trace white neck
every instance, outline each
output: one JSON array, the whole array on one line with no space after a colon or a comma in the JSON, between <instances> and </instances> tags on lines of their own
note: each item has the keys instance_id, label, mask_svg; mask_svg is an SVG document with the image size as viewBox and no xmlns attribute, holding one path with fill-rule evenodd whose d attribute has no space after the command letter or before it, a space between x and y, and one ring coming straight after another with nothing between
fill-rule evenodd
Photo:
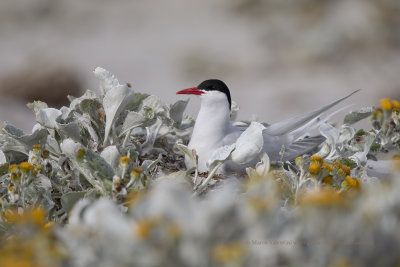
<instances>
[{"instance_id":1,"label":"white neck","mask_svg":"<svg viewBox=\"0 0 400 267\"><path fill-rule=\"evenodd\" d=\"M215 145L219 143L226 134L229 129L230 125L230 110L229 103L227 99L225 94L218 91L211 91L201 96L201 106L196 121L193 131L191 142L194 145L202 144L203 147L205 143L209 146L215 149Z\"/></svg>"}]
</instances>

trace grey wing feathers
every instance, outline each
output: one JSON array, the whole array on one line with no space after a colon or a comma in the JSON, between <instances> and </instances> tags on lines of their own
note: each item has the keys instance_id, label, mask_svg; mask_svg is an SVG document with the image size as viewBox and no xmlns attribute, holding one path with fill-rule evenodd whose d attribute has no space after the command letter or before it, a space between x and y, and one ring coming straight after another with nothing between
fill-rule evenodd
<instances>
[{"instance_id":1,"label":"grey wing feathers","mask_svg":"<svg viewBox=\"0 0 400 267\"><path fill-rule=\"evenodd\" d=\"M297 157L310 152L317 148L320 144L324 142L326 138L321 135L317 135L319 136L310 137L299 140L290 144L286 147L285 148L283 160L285 161L289 161L293 160Z\"/></svg>"},{"instance_id":2,"label":"grey wing feathers","mask_svg":"<svg viewBox=\"0 0 400 267\"><path fill-rule=\"evenodd\" d=\"M356 90L350 94L330 104L308 113L301 115L279 122L273 124L269 126L263 131L268 134L274 136L283 135L288 133L298 128L314 119L329 109L358 92L360 90Z\"/></svg>"}]
</instances>

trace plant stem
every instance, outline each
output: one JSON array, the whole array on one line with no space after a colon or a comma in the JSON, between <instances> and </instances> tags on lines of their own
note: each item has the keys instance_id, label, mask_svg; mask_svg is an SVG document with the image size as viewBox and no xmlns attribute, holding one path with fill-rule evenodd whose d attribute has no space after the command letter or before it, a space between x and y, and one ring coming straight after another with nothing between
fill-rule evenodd
<instances>
[{"instance_id":1,"label":"plant stem","mask_svg":"<svg viewBox=\"0 0 400 267\"><path fill-rule=\"evenodd\" d=\"M196 196L203 192L206 187L207 186L209 181L211 180L215 173L218 169L223 163L224 162L218 162L216 165L209 174L208 176L199 187L194 193L193 195Z\"/></svg>"}]
</instances>

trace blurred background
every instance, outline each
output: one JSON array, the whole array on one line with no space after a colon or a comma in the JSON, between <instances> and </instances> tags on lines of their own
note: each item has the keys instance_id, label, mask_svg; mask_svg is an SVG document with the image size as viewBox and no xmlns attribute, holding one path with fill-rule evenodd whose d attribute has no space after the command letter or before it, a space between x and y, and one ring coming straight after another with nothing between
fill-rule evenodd
<instances>
[{"instance_id":1,"label":"blurred background","mask_svg":"<svg viewBox=\"0 0 400 267\"><path fill-rule=\"evenodd\" d=\"M240 105L239 119L247 119L256 114L261 121L272 122L314 109L358 89L363 90L346 103L355 103L354 108L369 105L377 105L380 98L385 97L400 98L400 1L396 0L225 0L180 1L96 0L67 1L59 0L15 0L0 2L0 121L7 120L28 132L34 124L34 116L25 105L28 101L37 100L47 101L50 106L60 107L67 104L66 94L78 96L86 89L97 89L98 85L91 71L97 66L102 66L116 75L121 83L130 82L136 90L157 95L168 104L182 98L174 93L183 88L195 86L205 79L216 78L224 80L231 90L233 98ZM195 115L200 103L192 98L188 112Z\"/></svg>"}]
</instances>

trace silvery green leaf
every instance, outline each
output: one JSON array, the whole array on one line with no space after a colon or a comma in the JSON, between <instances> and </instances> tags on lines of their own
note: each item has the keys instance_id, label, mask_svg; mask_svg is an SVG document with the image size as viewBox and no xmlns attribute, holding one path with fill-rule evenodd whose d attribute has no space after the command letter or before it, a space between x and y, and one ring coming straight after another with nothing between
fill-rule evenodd
<instances>
[{"instance_id":1,"label":"silvery green leaf","mask_svg":"<svg viewBox=\"0 0 400 267\"><path fill-rule=\"evenodd\" d=\"M0 152L0 164L8 163L7 162L7 160L5 155L1 149Z\"/></svg>"},{"instance_id":2,"label":"silvery green leaf","mask_svg":"<svg viewBox=\"0 0 400 267\"><path fill-rule=\"evenodd\" d=\"M71 118L71 113L73 110L67 107L64 106L60 108L61 114L61 116L57 119L61 120L59 119L63 120L67 120Z\"/></svg>"},{"instance_id":3,"label":"silvery green leaf","mask_svg":"<svg viewBox=\"0 0 400 267\"><path fill-rule=\"evenodd\" d=\"M257 174L261 177L266 177L269 171L270 167L270 160L267 154L265 153L264 152L261 158L261 161L256 164L256 168L255 169Z\"/></svg>"},{"instance_id":4,"label":"silvery green leaf","mask_svg":"<svg viewBox=\"0 0 400 267\"><path fill-rule=\"evenodd\" d=\"M11 136L15 138L20 137L24 135L24 132L20 129L7 122L5 122L5 125L4 125L2 130L6 132Z\"/></svg>"},{"instance_id":5,"label":"silvery green leaf","mask_svg":"<svg viewBox=\"0 0 400 267\"><path fill-rule=\"evenodd\" d=\"M230 156L235 147L236 144L235 143L233 144L224 146L219 148L214 151L211 157L207 162L206 164L208 168L212 168L215 163L217 162L221 162L227 160Z\"/></svg>"},{"instance_id":6,"label":"silvery green leaf","mask_svg":"<svg viewBox=\"0 0 400 267\"><path fill-rule=\"evenodd\" d=\"M183 116L183 113L189 101L189 99L185 100L187 101L181 100L180 100L171 105L169 113L170 118L176 122L179 126L181 124Z\"/></svg>"},{"instance_id":7,"label":"silvery green leaf","mask_svg":"<svg viewBox=\"0 0 400 267\"><path fill-rule=\"evenodd\" d=\"M374 109L374 107L365 107L355 111L353 111L346 115L343 123L349 125L353 124L363 119L368 117L373 113Z\"/></svg>"},{"instance_id":8,"label":"silvery green leaf","mask_svg":"<svg viewBox=\"0 0 400 267\"><path fill-rule=\"evenodd\" d=\"M53 108L46 108L39 110L36 114L36 116L37 122L47 128L55 129L57 127L56 118L63 114L62 113L60 110Z\"/></svg>"},{"instance_id":9,"label":"silvery green leaf","mask_svg":"<svg viewBox=\"0 0 400 267\"><path fill-rule=\"evenodd\" d=\"M68 213L80 199L84 198L84 197L86 193L85 191L80 191L76 192L70 192L62 195L61 200L61 204L64 211Z\"/></svg>"},{"instance_id":10,"label":"silvery green leaf","mask_svg":"<svg viewBox=\"0 0 400 267\"><path fill-rule=\"evenodd\" d=\"M152 172L157 165L161 160L163 155L159 154L157 159L153 161L154 160L144 160L142 164L141 163L141 168L146 171L148 172Z\"/></svg>"},{"instance_id":11,"label":"silvery green leaf","mask_svg":"<svg viewBox=\"0 0 400 267\"><path fill-rule=\"evenodd\" d=\"M71 159L75 159L77 151L82 147L81 145L70 138L66 138L68 139L64 139L60 146L61 150L61 152Z\"/></svg>"},{"instance_id":12,"label":"silvery green leaf","mask_svg":"<svg viewBox=\"0 0 400 267\"><path fill-rule=\"evenodd\" d=\"M100 90L103 96L105 94L113 88L118 86L120 85L119 82L115 76L110 72L100 67L96 67L98 68L95 68L94 73L95 77L100 81Z\"/></svg>"},{"instance_id":13,"label":"silvery green leaf","mask_svg":"<svg viewBox=\"0 0 400 267\"><path fill-rule=\"evenodd\" d=\"M339 137L339 131L334 127L329 124L325 123L324 123L319 128L321 135L323 135L326 139L322 148L319 153L319 154L323 155L328 159L333 159L338 156L337 154L336 147Z\"/></svg>"},{"instance_id":14,"label":"silvery green leaf","mask_svg":"<svg viewBox=\"0 0 400 267\"><path fill-rule=\"evenodd\" d=\"M27 107L33 111L34 113L35 114L36 114L42 109L48 108L48 106L45 102L39 101L34 101L32 102L27 104Z\"/></svg>"},{"instance_id":15,"label":"silvery green leaf","mask_svg":"<svg viewBox=\"0 0 400 267\"><path fill-rule=\"evenodd\" d=\"M107 163L105 159L103 158L98 154L88 149L85 149L85 156L84 154L85 163L91 170L93 176L102 180L112 180L113 175L114 177L114 172L111 166Z\"/></svg>"},{"instance_id":16,"label":"silvery green leaf","mask_svg":"<svg viewBox=\"0 0 400 267\"><path fill-rule=\"evenodd\" d=\"M38 126L38 124L34 127L31 134L24 134L24 132L10 124L7 123L3 128L3 131L7 132L9 135L26 146L28 150L29 149L34 145L39 144L44 145L46 141L48 133L47 129L43 128L42 126Z\"/></svg>"},{"instance_id":17,"label":"silvery green leaf","mask_svg":"<svg viewBox=\"0 0 400 267\"><path fill-rule=\"evenodd\" d=\"M83 115L78 114L80 113L75 112L74 114L77 119L82 126L87 130L90 135L91 139L97 144L99 143L99 140L98 136L96 132L93 128L88 114L86 113Z\"/></svg>"},{"instance_id":18,"label":"silvery green leaf","mask_svg":"<svg viewBox=\"0 0 400 267\"><path fill-rule=\"evenodd\" d=\"M126 106L126 105L130 103L134 97L133 89L125 85L119 85L107 91L103 99L103 104L106 116L105 134L104 141L104 145L107 143L111 128L115 119L122 111Z\"/></svg>"},{"instance_id":19,"label":"silvery green leaf","mask_svg":"<svg viewBox=\"0 0 400 267\"><path fill-rule=\"evenodd\" d=\"M133 111L130 111L127 115L123 124L122 129L122 133L124 133L129 130L139 126L143 124L146 120L146 119L141 113Z\"/></svg>"},{"instance_id":20,"label":"silvery green leaf","mask_svg":"<svg viewBox=\"0 0 400 267\"><path fill-rule=\"evenodd\" d=\"M72 102L71 100L70 107L71 110L75 110L79 107L78 106L82 107L82 102L86 101L90 102L93 101L97 101L98 103L98 97L96 93L90 90L87 90L81 97L77 98L75 98Z\"/></svg>"},{"instance_id":21,"label":"silvery green leaf","mask_svg":"<svg viewBox=\"0 0 400 267\"><path fill-rule=\"evenodd\" d=\"M28 150L27 146L18 141L14 138L8 135L2 134L4 135L0 135L0 149L5 153L10 153L12 154L7 155L10 157L10 161L16 160L17 158L21 158L22 155L18 155L18 153L12 153L14 150L14 152L18 152L23 154L26 155L22 157L26 157L28 154Z\"/></svg>"},{"instance_id":22,"label":"silvery green leaf","mask_svg":"<svg viewBox=\"0 0 400 267\"><path fill-rule=\"evenodd\" d=\"M151 95L149 96L143 100L142 104L143 108L146 107L151 108L151 109L155 114L159 115L163 115L167 117L169 108L165 105L165 103L160 100L157 96Z\"/></svg>"},{"instance_id":23,"label":"silvery green leaf","mask_svg":"<svg viewBox=\"0 0 400 267\"><path fill-rule=\"evenodd\" d=\"M148 153L152 150L159 131L162 124L162 122L160 118L157 118L157 119L156 123L149 127L146 127L146 130L147 134L145 142L142 145L142 152L141 150L142 155L146 155Z\"/></svg>"},{"instance_id":24,"label":"silvery green leaf","mask_svg":"<svg viewBox=\"0 0 400 267\"><path fill-rule=\"evenodd\" d=\"M120 154L116 146L112 145L114 146L109 146L104 149L101 153L100 156L114 169L116 169L119 165L121 155Z\"/></svg>"},{"instance_id":25,"label":"silvery green leaf","mask_svg":"<svg viewBox=\"0 0 400 267\"><path fill-rule=\"evenodd\" d=\"M189 149L187 146L177 142L176 147L186 155L189 157L192 162L194 166L197 166L197 157L196 153L194 149Z\"/></svg>"},{"instance_id":26,"label":"silvery green leaf","mask_svg":"<svg viewBox=\"0 0 400 267\"><path fill-rule=\"evenodd\" d=\"M46 144L46 148L50 151L56 154L60 154L61 153L60 146L56 139L53 137L49 135L47 137Z\"/></svg>"},{"instance_id":27,"label":"silvery green leaf","mask_svg":"<svg viewBox=\"0 0 400 267\"><path fill-rule=\"evenodd\" d=\"M7 163L0 163L0 177L4 175L8 174L9 170L9 164Z\"/></svg>"},{"instance_id":28,"label":"silvery green leaf","mask_svg":"<svg viewBox=\"0 0 400 267\"><path fill-rule=\"evenodd\" d=\"M143 100L149 96L150 96L149 94L141 93L137 93L139 92L135 93L135 96L133 100L127 107L128 110L133 111L138 111L138 110L142 104Z\"/></svg>"},{"instance_id":29,"label":"silvery green leaf","mask_svg":"<svg viewBox=\"0 0 400 267\"><path fill-rule=\"evenodd\" d=\"M81 128L78 122L74 121L72 122L66 123L62 123L56 122L57 128L62 135L70 138L78 142L82 142Z\"/></svg>"},{"instance_id":30,"label":"silvery green leaf","mask_svg":"<svg viewBox=\"0 0 400 267\"><path fill-rule=\"evenodd\" d=\"M353 155L349 157L349 158L353 160L360 166L360 165L364 165L367 161L367 154L369 153L371 145L372 145L375 139L375 137L371 134L369 134L364 137L365 142L363 147L363 151L357 152Z\"/></svg>"},{"instance_id":31,"label":"silvery green leaf","mask_svg":"<svg viewBox=\"0 0 400 267\"><path fill-rule=\"evenodd\" d=\"M47 129L43 128L39 129L38 129L31 134L29 135L25 135L18 138L16 139L28 146L32 146L38 144L44 145L47 139L48 133Z\"/></svg>"},{"instance_id":32,"label":"silvery green leaf","mask_svg":"<svg viewBox=\"0 0 400 267\"><path fill-rule=\"evenodd\" d=\"M355 133L356 132L354 128L349 126L343 125L340 130L339 138L338 139L338 143L339 143L343 144L348 142L349 141L354 137Z\"/></svg>"},{"instance_id":33,"label":"silvery green leaf","mask_svg":"<svg viewBox=\"0 0 400 267\"><path fill-rule=\"evenodd\" d=\"M263 125L257 122L252 122L249 127L239 137L236 142L235 149L231 155L232 161L239 164L244 164L249 162L260 153L264 143L263 136L263 131L265 128Z\"/></svg>"}]
</instances>

